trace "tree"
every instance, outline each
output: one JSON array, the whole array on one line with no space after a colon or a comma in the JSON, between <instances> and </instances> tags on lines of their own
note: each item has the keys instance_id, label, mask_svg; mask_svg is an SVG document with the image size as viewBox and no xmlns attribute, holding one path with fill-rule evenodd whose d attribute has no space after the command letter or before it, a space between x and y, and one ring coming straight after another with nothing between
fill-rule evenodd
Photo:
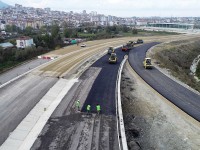
<instances>
[{"instance_id":1,"label":"tree","mask_svg":"<svg viewBox=\"0 0 200 150\"><path fill-rule=\"evenodd\" d=\"M112 26L111 30L114 32L118 31L117 30L117 26L115 25L113 26Z\"/></svg>"},{"instance_id":2,"label":"tree","mask_svg":"<svg viewBox=\"0 0 200 150\"><path fill-rule=\"evenodd\" d=\"M0 43L4 43L5 41L6 40L2 37L0 37Z\"/></svg>"},{"instance_id":3,"label":"tree","mask_svg":"<svg viewBox=\"0 0 200 150\"><path fill-rule=\"evenodd\" d=\"M59 33L59 29L60 30L58 25L56 24L52 26L51 30L51 34L54 39Z\"/></svg>"},{"instance_id":4,"label":"tree","mask_svg":"<svg viewBox=\"0 0 200 150\"><path fill-rule=\"evenodd\" d=\"M119 30L117 26L115 25L113 26L107 26L106 28L106 32L110 34L111 33L118 34L119 32Z\"/></svg>"},{"instance_id":5,"label":"tree","mask_svg":"<svg viewBox=\"0 0 200 150\"><path fill-rule=\"evenodd\" d=\"M14 45L16 45L16 40L15 39L12 39L8 41Z\"/></svg>"},{"instance_id":6,"label":"tree","mask_svg":"<svg viewBox=\"0 0 200 150\"><path fill-rule=\"evenodd\" d=\"M6 25L6 30L5 28L6 32L17 32L21 29L15 25Z\"/></svg>"},{"instance_id":7,"label":"tree","mask_svg":"<svg viewBox=\"0 0 200 150\"><path fill-rule=\"evenodd\" d=\"M24 34L28 36L33 34L33 28L29 26L27 26L24 31L26 33Z\"/></svg>"},{"instance_id":8,"label":"tree","mask_svg":"<svg viewBox=\"0 0 200 150\"><path fill-rule=\"evenodd\" d=\"M138 32L136 28L132 29L132 34L138 34Z\"/></svg>"},{"instance_id":9,"label":"tree","mask_svg":"<svg viewBox=\"0 0 200 150\"><path fill-rule=\"evenodd\" d=\"M42 26L40 29L40 33L46 33L47 31L47 27L46 26Z\"/></svg>"},{"instance_id":10,"label":"tree","mask_svg":"<svg viewBox=\"0 0 200 150\"><path fill-rule=\"evenodd\" d=\"M11 32L11 26L10 25L6 25L5 30L7 32Z\"/></svg>"},{"instance_id":11,"label":"tree","mask_svg":"<svg viewBox=\"0 0 200 150\"><path fill-rule=\"evenodd\" d=\"M106 33L111 33L112 30L110 26L107 26L105 30L106 30Z\"/></svg>"},{"instance_id":12,"label":"tree","mask_svg":"<svg viewBox=\"0 0 200 150\"><path fill-rule=\"evenodd\" d=\"M127 33L129 30L129 28L125 25L122 26L122 31Z\"/></svg>"},{"instance_id":13,"label":"tree","mask_svg":"<svg viewBox=\"0 0 200 150\"><path fill-rule=\"evenodd\" d=\"M78 33L77 32L73 32L72 35L73 38L78 38Z\"/></svg>"},{"instance_id":14,"label":"tree","mask_svg":"<svg viewBox=\"0 0 200 150\"><path fill-rule=\"evenodd\" d=\"M0 63L3 63L4 60L3 55L3 49L0 45Z\"/></svg>"},{"instance_id":15,"label":"tree","mask_svg":"<svg viewBox=\"0 0 200 150\"><path fill-rule=\"evenodd\" d=\"M43 36L42 37L42 38L44 42L46 47L50 48L54 48L54 44L55 46L53 37L47 34Z\"/></svg>"},{"instance_id":16,"label":"tree","mask_svg":"<svg viewBox=\"0 0 200 150\"><path fill-rule=\"evenodd\" d=\"M70 38L72 35L72 29L66 28L64 30L64 37L66 38Z\"/></svg>"}]
</instances>

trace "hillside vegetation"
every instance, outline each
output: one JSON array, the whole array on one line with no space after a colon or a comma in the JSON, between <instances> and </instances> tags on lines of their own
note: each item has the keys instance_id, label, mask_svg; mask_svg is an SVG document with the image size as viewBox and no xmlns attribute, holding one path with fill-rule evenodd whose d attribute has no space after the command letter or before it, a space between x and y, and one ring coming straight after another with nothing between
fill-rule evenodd
<instances>
[{"instance_id":1,"label":"hillside vegetation","mask_svg":"<svg viewBox=\"0 0 200 150\"><path fill-rule=\"evenodd\" d=\"M194 38L189 40L175 41L168 43L162 44L156 47L155 48L155 55L153 56L157 61L158 65L159 63L161 68L162 67L169 69L173 76L177 77L178 78L185 83L195 89L199 91L200 91L200 82L197 82L194 78L190 73L190 67L195 57L196 58L200 53L200 39ZM197 68L197 75L200 79L200 63Z\"/></svg>"}]
</instances>

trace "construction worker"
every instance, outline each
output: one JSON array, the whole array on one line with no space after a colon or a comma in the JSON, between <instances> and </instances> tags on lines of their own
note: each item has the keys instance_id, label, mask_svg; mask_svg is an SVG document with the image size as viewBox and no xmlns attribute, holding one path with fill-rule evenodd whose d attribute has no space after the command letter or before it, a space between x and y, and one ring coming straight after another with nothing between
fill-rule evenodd
<instances>
[{"instance_id":1,"label":"construction worker","mask_svg":"<svg viewBox=\"0 0 200 150\"><path fill-rule=\"evenodd\" d=\"M96 105L97 112L98 116L100 114L101 108L99 104Z\"/></svg>"},{"instance_id":2,"label":"construction worker","mask_svg":"<svg viewBox=\"0 0 200 150\"><path fill-rule=\"evenodd\" d=\"M89 115L91 108L91 106L89 105L87 105L87 112Z\"/></svg>"},{"instance_id":3,"label":"construction worker","mask_svg":"<svg viewBox=\"0 0 200 150\"><path fill-rule=\"evenodd\" d=\"M80 101L78 100L77 99L76 104L77 110L80 111Z\"/></svg>"}]
</instances>

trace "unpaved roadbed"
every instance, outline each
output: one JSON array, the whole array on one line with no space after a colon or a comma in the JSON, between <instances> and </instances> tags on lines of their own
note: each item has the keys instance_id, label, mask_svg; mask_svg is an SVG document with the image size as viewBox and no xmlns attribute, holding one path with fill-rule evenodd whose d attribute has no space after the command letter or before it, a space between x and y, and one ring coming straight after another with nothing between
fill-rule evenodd
<instances>
[{"instance_id":1,"label":"unpaved roadbed","mask_svg":"<svg viewBox=\"0 0 200 150\"><path fill-rule=\"evenodd\" d=\"M52 150L62 149L65 150L76 150L74 149L83 150L108 150L112 149L114 150L118 150L118 143L116 121L116 116L110 115L101 115L82 113L78 112L75 107L75 103L78 98L81 103L81 108L84 103L87 96L92 86L94 81L98 75L101 69L94 67L90 67L80 78L79 82L74 85L54 112L37 139L31 149L34 150L38 149L43 150L49 149Z\"/></svg>"},{"instance_id":2,"label":"unpaved roadbed","mask_svg":"<svg viewBox=\"0 0 200 150\"><path fill-rule=\"evenodd\" d=\"M122 75L122 83L121 87L124 118L127 138L130 149L163 149L172 150L177 149L182 150L189 149L198 150L200 146L200 123L191 118L168 101L161 96L155 91L152 89L134 72L132 70L128 64L126 64Z\"/></svg>"}]
</instances>

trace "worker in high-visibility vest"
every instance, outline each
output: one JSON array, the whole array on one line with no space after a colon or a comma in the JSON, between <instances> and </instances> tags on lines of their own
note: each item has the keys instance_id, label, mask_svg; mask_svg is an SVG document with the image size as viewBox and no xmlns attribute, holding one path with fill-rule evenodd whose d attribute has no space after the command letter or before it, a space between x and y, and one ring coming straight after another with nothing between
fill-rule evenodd
<instances>
[{"instance_id":1,"label":"worker in high-visibility vest","mask_svg":"<svg viewBox=\"0 0 200 150\"><path fill-rule=\"evenodd\" d=\"M77 99L76 104L77 110L80 111L80 101L78 100Z\"/></svg>"},{"instance_id":2,"label":"worker in high-visibility vest","mask_svg":"<svg viewBox=\"0 0 200 150\"><path fill-rule=\"evenodd\" d=\"M87 108L87 112L89 115L91 108L91 106L89 105L88 104L86 110Z\"/></svg>"},{"instance_id":3,"label":"worker in high-visibility vest","mask_svg":"<svg viewBox=\"0 0 200 150\"><path fill-rule=\"evenodd\" d=\"M97 114L99 115L101 110L101 108L99 104L96 105Z\"/></svg>"}]
</instances>

